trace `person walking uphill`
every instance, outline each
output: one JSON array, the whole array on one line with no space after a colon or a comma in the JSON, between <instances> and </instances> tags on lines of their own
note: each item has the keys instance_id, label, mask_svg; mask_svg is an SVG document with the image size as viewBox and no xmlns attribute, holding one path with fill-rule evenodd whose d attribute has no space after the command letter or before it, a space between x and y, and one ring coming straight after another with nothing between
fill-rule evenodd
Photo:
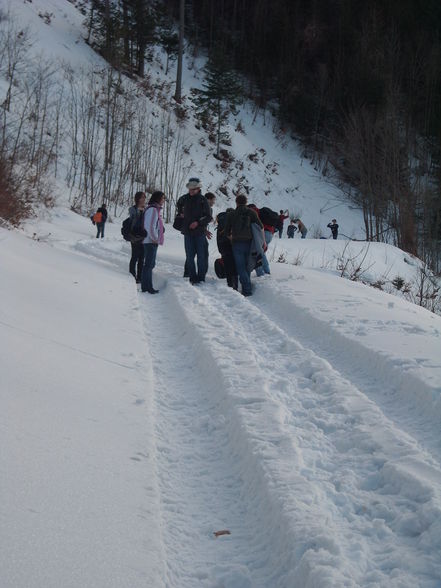
<instances>
[{"instance_id":1,"label":"person walking uphill","mask_svg":"<svg viewBox=\"0 0 441 588\"><path fill-rule=\"evenodd\" d=\"M104 227L107 220L108 212L105 204L103 203L101 207L98 208L96 213L92 217L92 221L97 227L97 231L96 238L104 237Z\"/></svg>"},{"instance_id":2,"label":"person walking uphill","mask_svg":"<svg viewBox=\"0 0 441 588\"><path fill-rule=\"evenodd\" d=\"M182 231L184 238L186 258L185 267L188 273L191 284L197 284L205 281L205 277L208 270L207 241L206 236L207 226L212 219L209 202L200 192L201 185L199 181L194 180L190 180L187 186L189 189L189 196L186 200L183 207L183 222ZM197 269L195 262L195 255L197 259Z\"/></svg>"},{"instance_id":3,"label":"person walking uphill","mask_svg":"<svg viewBox=\"0 0 441 588\"><path fill-rule=\"evenodd\" d=\"M338 237L338 230L339 226L337 223L336 219L332 219L332 222L327 225L328 228L330 228L332 235L332 236L335 241Z\"/></svg>"},{"instance_id":4,"label":"person walking uphill","mask_svg":"<svg viewBox=\"0 0 441 588\"><path fill-rule=\"evenodd\" d=\"M284 225L284 221L288 218L289 218L289 212L288 210L282 211L284 210L280 210L279 217L279 223L278 228L279 234L279 238L282 238Z\"/></svg>"},{"instance_id":5,"label":"person walking uphill","mask_svg":"<svg viewBox=\"0 0 441 588\"><path fill-rule=\"evenodd\" d=\"M250 273L248 265L253 237L252 223L256 223L262 230L262 240L263 238L263 225L256 212L252 209L247 207L247 199L245 195L238 195L236 198L236 209L228 214L224 231L226 236L231 238L232 242L232 247L236 268L242 288L242 294L245 296L251 296L252 294ZM263 247L267 248L265 242Z\"/></svg>"},{"instance_id":6,"label":"person walking uphill","mask_svg":"<svg viewBox=\"0 0 441 588\"><path fill-rule=\"evenodd\" d=\"M129 265L129 271L133 276L138 284L141 282L141 278L144 259L144 248L142 236L136 238L135 235L131 241L131 257ZM130 231L137 225L144 220L142 219L144 211L146 199L146 194L143 192L137 192L135 195L135 204L129 208L129 216L131 220L130 227Z\"/></svg>"},{"instance_id":7,"label":"person walking uphill","mask_svg":"<svg viewBox=\"0 0 441 588\"><path fill-rule=\"evenodd\" d=\"M308 231L306 227L303 222L299 219L294 219L294 223L298 223L297 224L298 229L301 234L301 238L304 239L305 239Z\"/></svg>"},{"instance_id":8,"label":"person walking uphill","mask_svg":"<svg viewBox=\"0 0 441 588\"><path fill-rule=\"evenodd\" d=\"M164 240L164 227L162 217L162 209L165 199L164 193L160 191L156 191L152 195L150 199L144 215L144 227L147 232L147 235L143 242L144 248L144 264L141 279L141 288L142 292L147 292L151 294L155 294L159 291L153 288L152 275L153 269L156 264L156 258L158 246L163 244Z\"/></svg>"}]
</instances>

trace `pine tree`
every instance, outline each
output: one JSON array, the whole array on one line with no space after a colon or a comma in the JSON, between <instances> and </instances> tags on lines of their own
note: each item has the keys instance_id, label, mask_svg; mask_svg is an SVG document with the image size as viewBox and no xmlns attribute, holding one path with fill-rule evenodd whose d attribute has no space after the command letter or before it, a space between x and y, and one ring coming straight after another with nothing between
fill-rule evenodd
<instances>
[{"instance_id":1,"label":"pine tree","mask_svg":"<svg viewBox=\"0 0 441 588\"><path fill-rule=\"evenodd\" d=\"M224 126L228 121L230 114L236 112L235 107L241 102L241 87L233 70L230 68L224 53L217 49L211 54L207 63L204 69L206 74L203 84L203 89L193 89L193 100L196 106L198 115L201 119L206 121L211 116L214 120L216 135L216 156L219 157L220 147L221 142L228 138L228 133L223 130Z\"/></svg>"}]
</instances>

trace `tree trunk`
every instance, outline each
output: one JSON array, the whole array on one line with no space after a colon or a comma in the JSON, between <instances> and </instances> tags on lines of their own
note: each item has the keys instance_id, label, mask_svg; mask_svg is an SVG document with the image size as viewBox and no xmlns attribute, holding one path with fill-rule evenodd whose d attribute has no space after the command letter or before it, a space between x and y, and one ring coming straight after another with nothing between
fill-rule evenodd
<instances>
[{"instance_id":1,"label":"tree trunk","mask_svg":"<svg viewBox=\"0 0 441 588\"><path fill-rule=\"evenodd\" d=\"M180 11L179 34L179 40L178 59L177 68L176 89L174 99L180 103L182 98L182 74L183 60L184 38L184 24L185 4L185 0L180 0Z\"/></svg>"}]
</instances>

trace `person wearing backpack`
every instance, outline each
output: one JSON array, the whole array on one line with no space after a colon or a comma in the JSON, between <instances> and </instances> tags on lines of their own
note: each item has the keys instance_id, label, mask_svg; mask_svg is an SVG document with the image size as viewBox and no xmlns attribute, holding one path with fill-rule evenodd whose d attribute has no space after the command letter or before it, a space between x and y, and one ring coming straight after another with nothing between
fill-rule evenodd
<instances>
[{"instance_id":1,"label":"person wearing backpack","mask_svg":"<svg viewBox=\"0 0 441 588\"><path fill-rule=\"evenodd\" d=\"M217 215L217 234L216 236L217 246L222 259L223 265L228 286L236 290L238 289L238 276L234 259L231 240L225 234L226 221L228 214L235 210L232 208L227 208L226 212L222 212Z\"/></svg>"},{"instance_id":2,"label":"person wearing backpack","mask_svg":"<svg viewBox=\"0 0 441 588\"><path fill-rule=\"evenodd\" d=\"M140 283L142 273L144 258L144 250L143 239L133 234L133 231L138 232L137 230L138 226L144 228L144 220L143 218L146 200L146 193L140 191L136 193L134 198L135 204L129 208L130 228L131 258L129 264L129 271L135 279L136 283Z\"/></svg>"},{"instance_id":3,"label":"person wearing backpack","mask_svg":"<svg viewBox=\"0 0 441 588\"><path fill-rule=\"evenodd\" d=\"M207 240L206 235L207 227L212 219L209 202L201 192L201 184L197 178L193 178L187 185L189 193L184 202L182 214L182 232L184 236L185 251L186 255L185 270L188 274L190 282L194 285L205 281L205 277L208 269L207 246ZM195 257L197 258L197 268L196 270Z\"/></svg>"},{"instance_id":4,"label":"person wearing backpack","mask_svg":"<svg viewBox=\"0 0 441 588\"><path fill-rule=\"evenodd\" d=\"M97 210L95 214L92 217L92 221L97 227L97 231L96 238L99 238L99 236L104 237L104 227L107 220L108 215L106 205L103 203Z\"/></svg>"},{"instance_id":5,"label":"person wearing backpack","mask_svg":"<svg viewBox=\"0 0 441 588\"><path fill-rule=\"evenodd\" d=\"M144 251L144 264L141 277L141 291L156 295L159 291L153 288L152 275L153 270L156 264L156 260L158 245L163 245L164 241L164 227L162 217L162 209L165 199L165 194L160 191L155 191L152 195L144 214L144 225L147 235L143 241Z\"/></svg>"},{"instance_id":6,"label":"person wearing backpack","mask_svg":"<svg viewBox=\"0 0 441 588\"><path fill-rule=\"evenodd\" d=\"M247 297L252 295L250 272L248 267L253 238L252 223L254 223L260 227L263 234L263 225L256 212L251 208L247 206L247 199L245 195L239 194L236 198L236 209L227 215L225 226L225 235L231 239L234 259L239 278L242 288L242 294ZM266 248L265 242L264 247Z\"/></svg>"},{"instance_id":7,"label":"person wearing backpack","mask_svg":"<svg viewBox=\"0 0 441 588\"><path fill-rule=\"evenodd\" d=\"M263 224L265 240L267 247L272 240L276 229L276 225L279 221L279 217L277 213L266 207L259 208L254 204L249 204L248 207L254 210ZM270 274L270 268L266 253L263 253L262 258L262 264L256 268L256 274L259 278L265 274Z\"/></svg>"}]
</instances>

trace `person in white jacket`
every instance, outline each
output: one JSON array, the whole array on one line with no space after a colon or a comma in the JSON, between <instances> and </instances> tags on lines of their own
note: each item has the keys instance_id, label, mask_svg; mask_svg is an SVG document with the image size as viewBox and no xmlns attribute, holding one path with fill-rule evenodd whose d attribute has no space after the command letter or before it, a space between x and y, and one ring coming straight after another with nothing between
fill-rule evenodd
<instances>
[{"instance_id":1,"label":"person in white jacket","mask_svg":"<svg viewBox=\"0 0 441 588\"><path fill-rule=\"evenodd\" d=\"M152 194L144 215L144 225L147 235L143 241L144 251L144 264L141 279L141 288L142 292L147 292L151 294L155 294L159 291L153 288L152 277L153 268L155 268L158 245L162 245L164 241L164 227L162 217L162 209L165 199L165 195L162 191L157 191Z\"/></svg>"}]
</instances>

